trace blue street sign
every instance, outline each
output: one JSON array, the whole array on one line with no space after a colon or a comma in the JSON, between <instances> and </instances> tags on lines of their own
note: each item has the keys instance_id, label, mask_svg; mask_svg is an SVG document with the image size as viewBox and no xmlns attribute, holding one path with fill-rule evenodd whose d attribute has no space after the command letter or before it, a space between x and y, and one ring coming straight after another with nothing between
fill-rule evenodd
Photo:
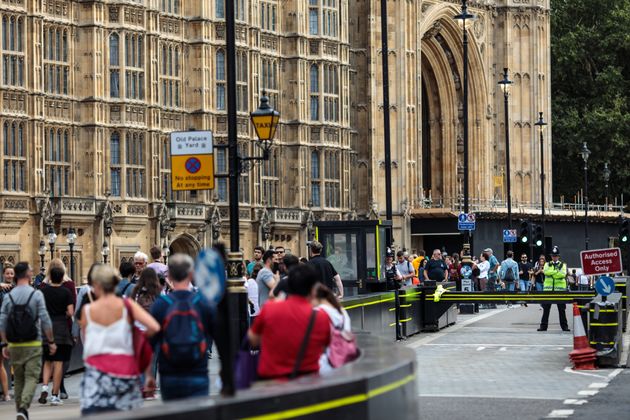
<instances>
[{"instance_id":1,"label":"blue street sign","mask_svg":"<svg viewBox=\"0 0 630 420\"><path fill-rule=\"evenodd\" d=\"M516 229L504 229L503 232L503 242L506 243L516 243L517 241L517 233Z\"/></svg>"},{"instance_id":2,"label":"blue street sign","mask_svg":"<svg viewBox=\"0 0 630 420\"><path fill-rule=\"evenodd\" d=\"M215 249L203 249L198 255L196 263L195 276L195 281L197 286L211 304L215 305L219 303L224 293L226 282L226 274L225 267L222 256Z\"/></svg>"},{"instance_id":3,"label":"blue street sign","mask_svg":"<svg viewBox=\"0 0 630 420\"><path fill-rule=\"evenodd\" d=\"M615 282L611 277L607 276L602 276L598 278L595 284L595 288L598 294L602 296L607 296L615 291Z\"/></svg>"},{"instance_id":4,"label":"blue street sign","mask_svg":"<svg viewBox=\"0 0 630 420\"><path fill-rule=\"evenodd\" d=\"M458 217L458 230L475 230L476 225L475 220L476 222L475 214L473 213L460 213Z\"/></svg>"}]
</instances>

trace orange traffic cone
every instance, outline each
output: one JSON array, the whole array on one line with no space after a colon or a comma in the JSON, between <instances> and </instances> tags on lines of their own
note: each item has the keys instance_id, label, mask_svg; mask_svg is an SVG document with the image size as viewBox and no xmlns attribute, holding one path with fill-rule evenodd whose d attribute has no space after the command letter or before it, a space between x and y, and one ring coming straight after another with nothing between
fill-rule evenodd
<instances>
[{"instance_id":1,"label":"orange traffic cone","mask_svg":"<svg viewBox=\"0 0 630 420\"><path fill-rule=\"evenodd\" d=\"M596 355L596 350L590 347L586 335L579 309L575 302L573 305L573 315L574 321L573 325L574 337L574 349L569 355L574 365L573 370L593 370L597 369L595 365Z\"/></svg>"}]
</instances>

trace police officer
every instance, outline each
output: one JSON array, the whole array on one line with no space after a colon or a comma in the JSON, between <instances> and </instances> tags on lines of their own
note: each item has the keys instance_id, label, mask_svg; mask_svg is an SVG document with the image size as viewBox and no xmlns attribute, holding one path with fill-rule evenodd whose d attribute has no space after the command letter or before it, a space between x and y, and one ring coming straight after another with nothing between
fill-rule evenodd
<instances>
[{"instance_id":1,"label":"police officer","mask_svg":"<svg viewBox=\"0 0 630 420\"><path fill-rule=\"evenodd\" d=\"M386 282L386 286L388 290L393 290L400 289L401 285L402 277L396 266L393 262L394 257L394 253L388 247L386 255L385 264L383 268L383 272L385 277Z\"/></svg>"},{"instance_id":2,"label":"police officer","mask_svg":"<svg viewBox=\"0 0 630 420\"><path fill-rule=\"evenodd\" d=\"M558 246L553 246L551 254L551 261L547 262L544 266L543 272L544 276L544 283L543 287L545 292L552 291L567 291L567 284L566 280L567 268L566 264L560 260L560 254ZM540 325L537 331L546 331L548 326L548 322L551 306L551 304L542 304L543 313ZM566 315L566 304L557 304L559 315L560 325L563 331L569 331Z\"/></svg>"}]
</instances>

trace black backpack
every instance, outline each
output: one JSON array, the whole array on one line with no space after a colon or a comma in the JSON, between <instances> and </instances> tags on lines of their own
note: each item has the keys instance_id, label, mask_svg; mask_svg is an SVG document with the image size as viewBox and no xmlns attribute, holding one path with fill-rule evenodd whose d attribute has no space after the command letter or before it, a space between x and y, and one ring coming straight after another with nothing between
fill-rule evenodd
<instances>
[{"instance_id":1,"label":"black backpack","mask_svg":"<svg viewBox=\"0 0 630 420\"><path fill-rule=\"evenodd\" d=\"M505 281L515 281L514 273L513 272L512 267L507 268L507 269L503 279Z\"/></svg>"},{"instance_id":2,"label":"black backpack","mask_svg":"<svg viewBox=\"0 0 630 420\"><path fill-rule=\"evenodd\" d=\"M22 343L36 340L38 336L38 331L36 323L36 318L28 306L32 297L36 291L33 291L29 296L25 304L16 305L10 293L8 296L12 304L13 305L8 317L6 332L7 340L12 343Z\"/></svg>"}]
</instances>

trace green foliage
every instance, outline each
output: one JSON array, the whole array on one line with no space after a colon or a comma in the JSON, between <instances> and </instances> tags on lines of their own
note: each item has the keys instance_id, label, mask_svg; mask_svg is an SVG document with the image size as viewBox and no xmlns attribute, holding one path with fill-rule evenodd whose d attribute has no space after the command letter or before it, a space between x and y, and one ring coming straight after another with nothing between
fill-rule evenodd
<instances>
[{"instance_id":1,"label":"green foliage","mask_svg":"<svg viewBox=\"0 0 630 420\"><path fill-rule=\"evenodd\" d=\"M583 189L583 162L579 154L583 142L587 142L591 155L589 162L589 202L594 203L604 203L605 192L602 170L606 161L611 170L610 185L610 197L618 196L623 193L626 202L630 200L630 84L630 0L551 0L551 83L553 130L553 191L555 201L563 194L566 200L571 200L578 190Z\"/></svg>"}]
</instances>

